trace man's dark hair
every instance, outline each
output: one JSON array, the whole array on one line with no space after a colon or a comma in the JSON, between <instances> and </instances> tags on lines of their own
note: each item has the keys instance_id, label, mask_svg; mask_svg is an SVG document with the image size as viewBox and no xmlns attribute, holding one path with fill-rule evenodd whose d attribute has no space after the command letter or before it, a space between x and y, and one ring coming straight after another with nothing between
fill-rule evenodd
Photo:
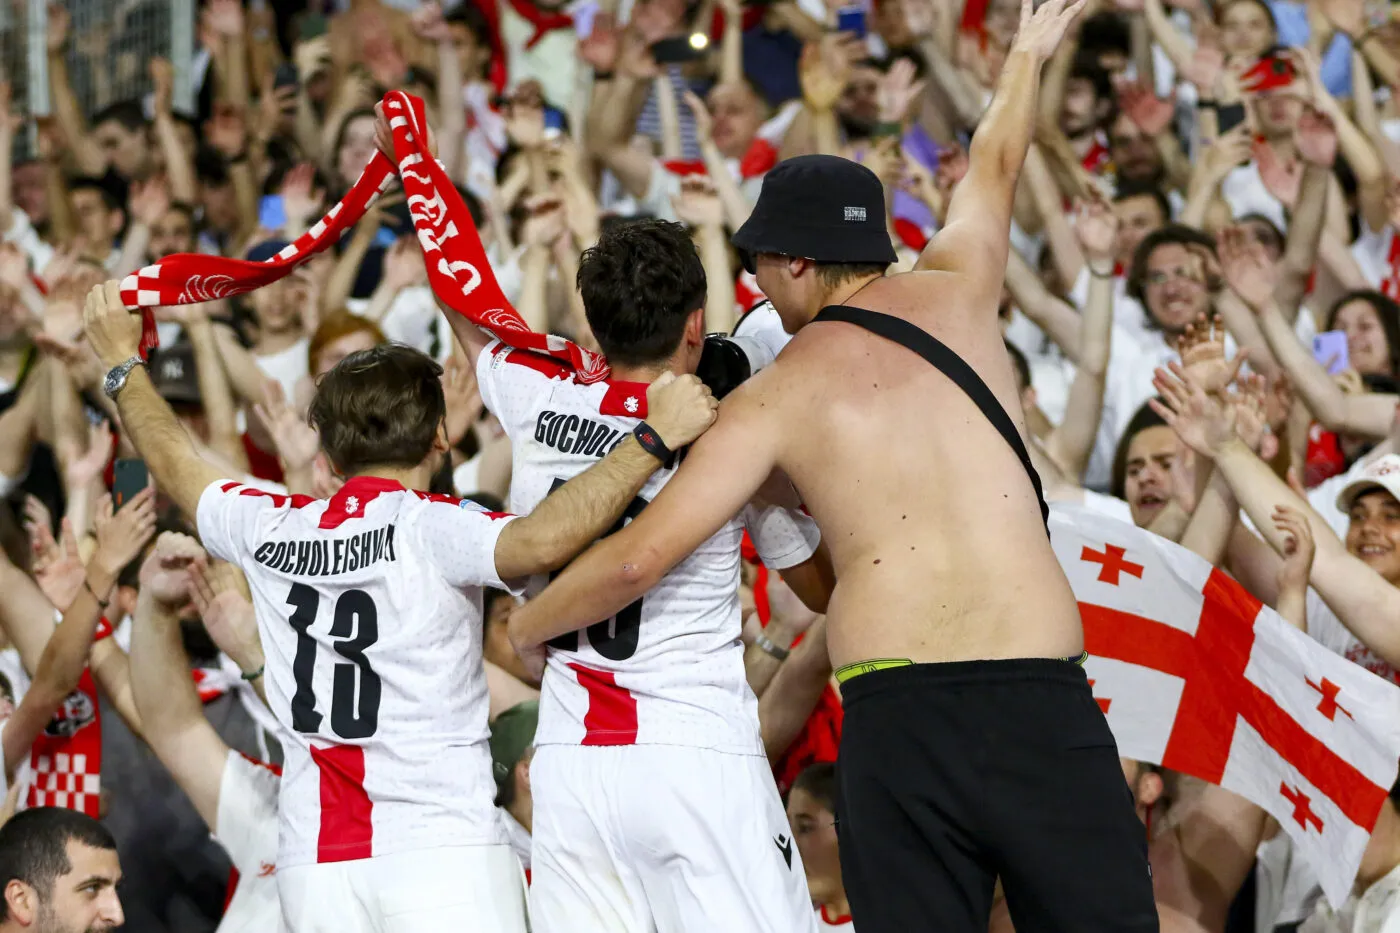
<instances>
[{"instance_id":1,"label":"man's dark hair","mask_svg":"<svg viewBox=\"0 0 1400 933\"><path fill-rule=\"evenodd\" d=\"M1114 203L1120 203L1129 199L1143 197L1150 198L1155 201L1159 209L1164 224L1170 223L1172 215L1170 201L1158 186L1144 182L1125 181L1119 184L1113 199Z\"/></svg>"},{"instance_id":2,"label":"man's dark hair","mask_svg":"<svg viewBox=\"0 0 1400 933\"><path fill-rule=\"evenodd\" d=\"M1262 244L1272 250L1276 257L1281 256L1286 247L1286 240L1284 232L1268 217L1260 213L1249 213L1237 219L1236 224L1254 227L1263 235L1259 237Z\"/></svg>"},{"instance_id":3,"label":"man's dark hair","mask_svg":"<svg viewBox=\"0 0 1400 933\"><path fill-rule=\"evenodd\" d=\"M666 360L675 352L683 336L688 315L704 306L706 295L706 274L689 232L682 224L652 219L620 225L604 230L597 243L582 254L576 283L582 297L588 323L604 354L611 362L626 365L647 365Z\"/></svg>"},{"instance_id":4,"label":"man's dark hair","mask_svg":"<svg viewBox=\"0 0 1400 933\"><path fill-rule=\"evenodd\" d=\"M1166 421L1151 408L1148 404L1144 403L1134 415L1120 437L1112 464L1110 493L1121 500L1125 494L1128 451L1135 436L1145 430L1155 427L1166 425Z\"/></svg>"},{"instance_id":5,"label":"man's dark hair","mask_svg":"<svg viewBox=\"0 0 1400 933\"><path fill-rule=\"evenodd\" d=\"M1111 77L1108 72L1099 65L1096 58L1090 58L1082 52L1074 60L1069 76L1070 80L1079 79L1090 82L1097 102L1108 102L1110 106L1109 111L1099 123L1104 126L1111 124L1117 113L1117 103Z\"/></svg>"},{"instance_id":6,"label":"man's dark hair","mask_svg":"<svg viewBox=\"0 0 1400 933\"><path fill-rule=\"evenodd\" d=\"M835 812L836 782L835 764L830 762L819 762L810 765L803 769L794 780L790 791L803 790L828 810Z\"/></svg>"},{"instance_id":7,"label":"man's dark hair","mask_svg":"<svg viewBox=\"0 0 1400 933\"><path fill-rule=\"evenodd\" d=\"M397 344L384 344L349 355L321 378L310 406L309 422L318 429L325 452L338 473L349 476L376 465L414 467L426 460L445 415L445 401L440 379L442 368L428 356L415 349Z\"/></svg>"},{"instance_id":8,"label":"man's dark hair","mask_svg":"<svg viewBox=\"0 0 1400 933\"><path fill-rule=\"evenodd\" d=\"M219 187L230 183L230 165L225 157L221 152L206 145L199 145L196 150L194 161L195 170L197 178L201 184Z\"/></svg>"},{"instance_id":9,"label":"man's dark hair","mask_svg":"<svg viewBox=\"0 0 1400 933\"><path fill-rule=\"evenodd\" d=\"M889 263L833 263L815 262L817 279L825 289L833 289L853 280L874 275L883 275L888 268Z\"/></svg>"},{"instance_id":10,"label":"man's dark hair","mask_svg":"<svg viewBox=\"0 0 1400 933\"><path fill-rule=\"evenodd\" d=\"M0 892L13 880L19 880L37 889L45 900L51 894L55 880L73 870L67 855L67 844L71 839L89 847L116 851L116 842L108 829L96 820L80 812L57 807L37 807L18 812L0 828ZM8 905L0 896L0 923L8 919Z\"/></svg>"},{"instance_id":11,"label":"man's dark hair","mask_svg":"<svg viewBox=\"0 0 1400 933\"><path fill-rule=\"evenodd\" d=\"M462 24L471 33L477 45L492 52L494 58L495 50L492 40L493 32L487 17L475 2L463 2L445 16L445 21L450 24ZM486 67L491 63L487 60Z\"/></svg>"},{"instance_id":12,"label":"man's dark hair","mask_svg":"<svg viewBox=\"0 0 1400 933\"><path fill-rule=\"evenodd\" d=\"M1009 341L1003 341L1017 373L1021 391L1031 387L1031 374L1027 358L1021 350Z\"/></svg>"},{"instance_id":13,"label":"man's dark hair","mask_svg":"<svg viewBox=\"0 0 1400 933\"><path fill-rule=\"evenodd\" d=\"M70 194L85 190L96 191L101 197L106 208L110 211L122 210L122 203L115 192L102 179L91 176L81 176L72 180L68 185Z\"/></svg>"},{"instance_id":14,"label":"man's dark hair","mask_svg":"<svg viewBox=\"0 0 1400 933\"><path fill-rule=\"evenodd\" d=\"M143 108L139 100L132 99L115 102L101 109L92 117L91 126L95 129L103 123L111 121L117 122L125 129L133 132L144 131L148 125Z\"/></svg>"},{"instance_id":15,"label":"man's dark hair","mask_svg":"<svg viewBox=\"0 0 1400 933\"><path fill-rule=\"evenodd\" d=\"M1400 303L1377 291L1371 290L1354 290L1343 295L1334 302L1327 314L1325 330L1334 330L1336 318L1341 308L1355 301L1361 301L1370 305L1375 311L1386 339L1389 352L1388 362L1392 376L1400 377Z\"/></svg>"},{"instance_id":16,"label":"man's dark hair","mask_svg":"<svg viewBox=\"0 0 1400 933\"><path fill-rule=\"evenodd\" d=\"M1144 299L1148 258L1161 246L1171 244L1187 246L1199 246L1209 251L1210 255L1215 255L1215 241L1208 233L1180 223L1169 223L1147 235L1138 246L1133 255L1126 282L1126 293L1131 298L1145 304Z\"/></svg>"}]
</instances>

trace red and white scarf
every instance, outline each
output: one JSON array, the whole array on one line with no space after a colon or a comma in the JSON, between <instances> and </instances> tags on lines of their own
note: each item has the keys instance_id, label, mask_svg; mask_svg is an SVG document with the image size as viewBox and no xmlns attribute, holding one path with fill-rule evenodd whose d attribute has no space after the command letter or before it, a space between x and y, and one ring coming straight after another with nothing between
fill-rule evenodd
<instances>
[{"instance_id":1,"label":"red and white scarf","mask_svg":"<svg viewBox=\"0 0 1400 933\"><path fill-rule=\"evenodd\" d=\"M151 308L204 302L242 294L277 281L312 256L334 245L343 233L355 225L377 198L399 177L424 255L430 286L440 301L510 346L547 355L573 368L575 380L586 385L606 379L610 371L603 357L562 338L531 331L521 316L511 307L490 269L482 243L460 194L428 147L427 123L422 100L397 90L382 99L391 126L397 165L378 151L345 197L301 237L265 263L199 254L175 254L126 277L120 286L123 304L144 314L142 354L158 346Z\"/></svg>"}]
</instances>

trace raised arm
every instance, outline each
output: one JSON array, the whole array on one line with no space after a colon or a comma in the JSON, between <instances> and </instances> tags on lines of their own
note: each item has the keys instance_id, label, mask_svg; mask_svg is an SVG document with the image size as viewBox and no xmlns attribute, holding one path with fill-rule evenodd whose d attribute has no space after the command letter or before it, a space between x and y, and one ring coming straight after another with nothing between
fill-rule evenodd
<instances>
[{"instance_id":1,"label":"raised arm","mask_svg":"<svg viewBox=\"0 0 1400 933\"><path fill-rule=\"evenodd\" d=\"M990 296L999 290L1009 247L1008 235L1016 186L1032 134L1042 65L1050 57L1069 25L1083 9L1088 0L1049 0L1033 13L1031 0L1022 0L1021 25L1007 58L994 96L971 142L968 173L952 194L946 226L927 244L916 269L954 272L969 278L976 276L976 291Z\"/></svg>"},{"instance_id":2,"label":"raised arm","mask_svg":"<svg viewBox=\"0 0 1400 933\"><path fill-rule=\"evenodd\" d=\"M518 651L530 651L552 638L609 617L650 590L661 577L739 512L765 482L775 466L777 447L775 431L764 406L764 393L777 367L769 367L728 396L715 426L689 450L684 462L659 495L629 525L590 548L535 598L514 612L509 620L511 639Z\"/></svg>"},{"instance_id":3,"label":"raised arm","mask_svg":"<svg viewBox=\"0 0 1400 933\"><path fill-rule=\"evenodd\" d=\"M141 717L145 739L211 829L216 828L220 787L228 748L205 717L190 674L189 661L181 644L178 611L191 597L190 566L208 560L199 544L185 535L168 532L161 537L141 568L139 593L131 636L130 673L136 706Z\"/></svg>"},{"instance_id":4,"label":"raised arm","mask_svg":"<svg viewBox=\"0 0 1400 933\"><path fill-rule=\"evenodd\" d=\"M140 453L156 483L189 518L195 518L200 496L209 485L223 476L201 458L168 404L157 392L144 366L137 365L129 374L116 399L125 433ZM141 333L141 317L128 311L121 302L119 281L111 280L89 291L84 308L84 327L88 340L104 369L109 370L138 355Z\"/></svg>"},{"instance_id":5,"label":"raised arm","mask_svg":"<svg viewBox=\"0 0 1400 933\"><path fill-rule=\"evenodd\" d=\"M508 525L497 541L495 556L497 573L503 581L558 569L604 533L620 518L661 462L630 435L601 461L548 495L530 514ZM647 389L647 426L666 448L679 451L712 425L717 402L696 377L665 374Z\"/></svg>"},{"instance_id":6,"label":"raised arm","mask_svg":"<svg viewBox=\"0 0 1400 933\"><path fill-rule=\"evenodd\" d=\"M1275 525L1274 516L1279 505L1291 506L1305 516L1317 546L1311 579L1314 587L1347 628L1369 648L1389 664L1400 663L1400 631L1390 621L1400 616L1400 591L1357 557L1352 556L1330 526L1235 435L1233 409L1221 407L1197 386L1159 368L1156 385L1166 405L1153 401L1154 408L1165 417L1185 442L1204 455L1212 457L1247 515L1276 552L1286 555L1291 534Z\"/></svg>"}]
</instances>

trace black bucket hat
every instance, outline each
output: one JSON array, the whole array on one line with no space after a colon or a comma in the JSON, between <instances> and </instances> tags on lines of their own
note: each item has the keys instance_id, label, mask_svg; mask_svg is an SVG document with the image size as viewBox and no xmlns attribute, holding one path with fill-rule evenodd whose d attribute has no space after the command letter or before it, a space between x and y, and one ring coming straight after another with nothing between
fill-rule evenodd
<instances>
[{"instance_id":1,"label":"black bucket hat","mask_svg":"<svg viewBox=\"0 0 1400 933\"><path fill-rule=\"evenodd\" d=\"M759 197L749 218L731 239L748 271L754 272L754 254L773 253L824 262L857 263L894 263L897 258L886 227L884 187L873 171L853 161L830 155L805 155L783 161L765 175Z\"/></svg>"}]
</instances>

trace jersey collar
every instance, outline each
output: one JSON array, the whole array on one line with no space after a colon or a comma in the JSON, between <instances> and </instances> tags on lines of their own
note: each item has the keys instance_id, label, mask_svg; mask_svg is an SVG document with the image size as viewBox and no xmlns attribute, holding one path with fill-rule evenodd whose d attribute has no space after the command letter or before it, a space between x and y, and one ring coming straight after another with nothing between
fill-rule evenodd
<instances>
[{"instance_id":1,"label":"jersey collar","mask_svg":"<svg viewBox=\"0 0 1400 933\"><path fill-rule=\"evenodd\" d=\"M321 528L335 528L346 520L361 517L368 503L382 493L398 491L404 491L404 486L396 480L366 475L349 478L328 501L326 510L322 517L320 524Z\"/></svg>"},{"instance_id":2,"label":"jersey collar","mask_svg":"<svg viewBox=\"0 0 1400 933\"><path fill-rule=\"evenodd\" d=\"M600 414L644 419L647 414L647 394L648 384L644 383L609 380L607 384L607 390L600 402L599 409Z\"/></svg>"}]
</instances>

